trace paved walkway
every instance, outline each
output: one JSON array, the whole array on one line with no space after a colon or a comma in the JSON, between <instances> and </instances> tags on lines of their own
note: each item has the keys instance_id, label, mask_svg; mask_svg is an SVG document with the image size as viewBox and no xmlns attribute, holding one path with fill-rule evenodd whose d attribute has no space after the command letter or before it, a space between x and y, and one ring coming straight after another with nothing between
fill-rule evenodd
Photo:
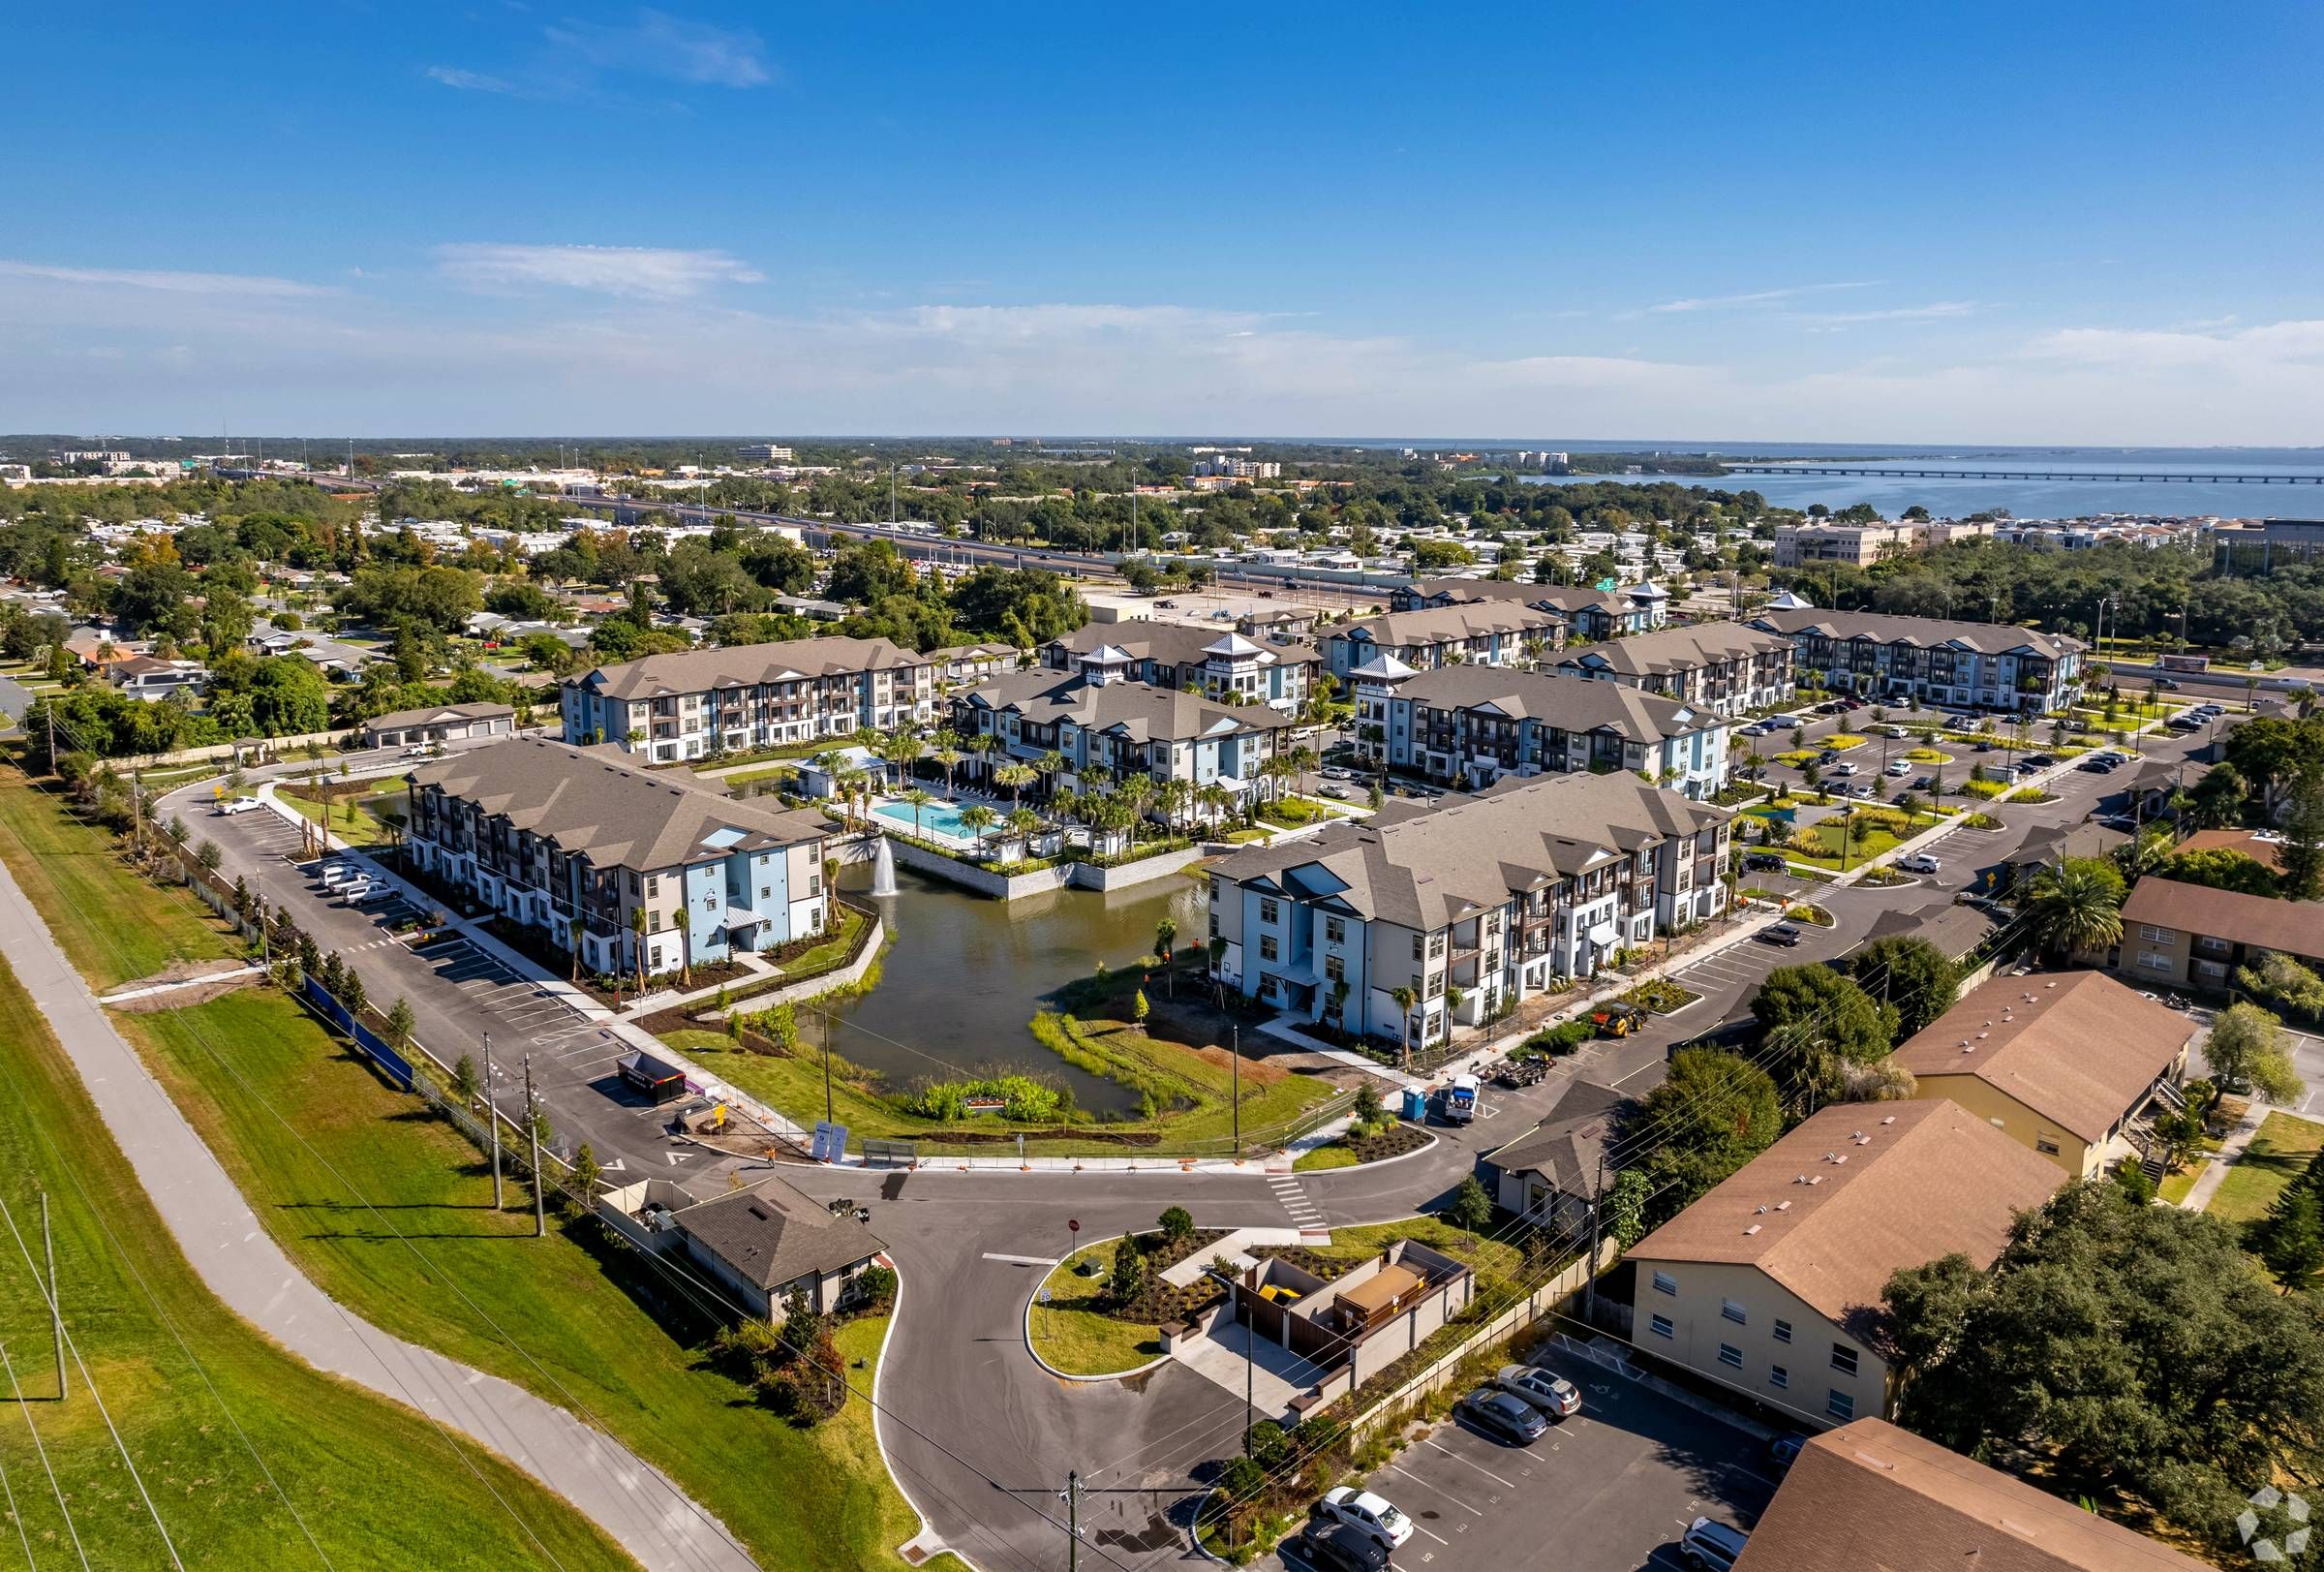
<instances>
[{"instance_id":1,"label":"paved walkway","mask_svg":"<svg viewBox=\"0 0 2324 1572\"><path fill-rule=\"evenodd\" d=\"M210 1289L229 1308L310 1364L420 1410L499 1454L575 1505L649 1569L751 1569L756 1563L716 1519L632 1452L570 1414L510 1383L390 1336L351 1313L304 1277L264 1229L238 1188L104 1012L7 870L0 866L0 951L46 1018L84 1084L94 1106L126 1154L164 1222Z\"/></svg>"},{"instance_id":2,"label":"paved walkway","mask_svg":"<svg viewBox=\"0 0 2324 1572\"><path fill-rule=\"evenodd\" d=\"M2243 1156L2265 1119L2275 1109L2255 1095L2250 1097L2239 1124L2223 1138L2219 1148L2180 1204L2185 1210L2204 1211L2223 1184L2228 1171Z\"/></svg>"}]
</instances>

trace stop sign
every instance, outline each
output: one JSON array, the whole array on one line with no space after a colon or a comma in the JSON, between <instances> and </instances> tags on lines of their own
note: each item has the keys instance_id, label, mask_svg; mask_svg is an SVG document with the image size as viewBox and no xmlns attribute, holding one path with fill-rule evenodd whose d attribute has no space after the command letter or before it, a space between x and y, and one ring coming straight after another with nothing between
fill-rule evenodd
<instances>
[{"instance_id":1,"label":"stop sign","mask_svg":"<svg viewBox=\"0 0 2324 1572\"><path fill-rule=\"evenodd\" d=\"M1080 1226L1078 1219L1069 1219L1068 1226L1070 1232L1078 1234Z\"/></svg>"}]
</instances>

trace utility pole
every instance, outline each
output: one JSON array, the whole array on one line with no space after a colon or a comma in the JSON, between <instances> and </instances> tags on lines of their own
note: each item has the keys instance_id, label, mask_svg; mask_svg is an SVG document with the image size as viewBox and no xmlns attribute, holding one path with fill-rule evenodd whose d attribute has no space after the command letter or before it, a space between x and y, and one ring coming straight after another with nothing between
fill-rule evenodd
<instances>
[{"instance_id":1,"label":"utility pole","mask_svg":"<svg viewBox=\"0 0 2324 1572\"><path fill-rule=\"evenodd\" d=\"M1605 1157L1602 1150L1597 1158L1596 1177L1589 1208L1590 1233L1590 1246L1584 1285L1584 1322L1591 1323L1595 1303L1595 1281L1599 1252L1599 1235L1601 1213L1605 1190Z\"/></svg>"},{"instance_id":2,"label":"utility pole","mask_svg":"<svg viewBox=\"0 0 2324 1572\"><path fill-rule=\"evenodd\" d=\"M1074 1572L1078 1567L1078 1551L1080 1532L1078 1525L1078 1505L1081 1487L1078 1471L1069 1471L1067 1488L1064 1494L1068 1508L1068 1572Z\"/></svg>"},{"instance_id":3,"label":"utility pole","mask_svg":"<svg viewBox=\"0 0 2324 1572\"><path fill-rule=\"evenodd\" d=\"M539 1120L535 1104L528 1052L523 1057L527 1125L531 1142L531 1156L535 1204L535 1238L545 1236L545 1182L542 1170L539 1146Z\"/></svg>"},{"instance_id":4,"label":"utility pole","mask_svg":"<svg viewBox=\"0 0 2324 1572\"><path fill-rule=\"evenodd\" d=\"M482 1034L485 1079L486 1121L490 1129L495 1210L500 1211L504 1204L502 1160L495 1081L489 1031Z\"/></svg>"},{"instance_id":5,"label":"utility pole","mask_svg":"<svg viewBox=\"0 0 2324 1572\"><path fill-rule=\"evenodd\" d=\"M1239 1024L1232 1027L1231 1070L1231 1108L1235 1158L1238 1163L1242 1155L1239 1133Z\"/></svg>"},{"instance_id":6,"label":"utility pole","mask_svg":"<svg viewBox=\"0 0 2324 1572\"><path fill-rule=\"evenodd\" d=\"M55 729L53 700L43 703L47 724L49 773L53 776L59 774L56 762Z\"/></svg>"},{"instance_id":7,"label":"utility pole","mask_svg":"<svg viewBox=\"0 0 2324 1572\"><path fill-rule=\"evenodd\" d=\"M60 1402L68 1396L64 1330L61 1317L61 1294L54 1262L53 1245L46 1193L44 1189L41 1195L42 1225L46 1259L46 1290L52 1320L52 1334Z\"/></svg>"}]
</instances>

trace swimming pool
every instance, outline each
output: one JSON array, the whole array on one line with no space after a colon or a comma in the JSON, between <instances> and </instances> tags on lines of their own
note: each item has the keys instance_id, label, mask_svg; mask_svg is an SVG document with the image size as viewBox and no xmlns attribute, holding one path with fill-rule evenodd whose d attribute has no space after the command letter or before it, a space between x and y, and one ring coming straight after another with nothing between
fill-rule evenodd
<instances>
[{"instance_id":1,"label":"swimming pool","mask_svg":"<svg viewBox=\"0 0 2324 1572\"><path fill-rule=\"evenodd\" d=\"M914 809L908 804L883 803L874 810L875 816L888 819L902 828L925 836L933 832L947 835L969 843L976 839L973 832L961 822L961 806L947 802L933 802L919 811L917 830L915 826Z\"/></svg>"}]
</instances>

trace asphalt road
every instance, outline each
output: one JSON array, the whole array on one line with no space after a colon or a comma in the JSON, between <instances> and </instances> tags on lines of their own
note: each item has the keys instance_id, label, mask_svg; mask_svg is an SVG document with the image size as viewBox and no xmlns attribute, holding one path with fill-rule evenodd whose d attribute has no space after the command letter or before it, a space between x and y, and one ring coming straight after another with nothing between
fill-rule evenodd
<instances>
[{"instance_id":1,"label":"asphalt road","mask_svg":"<svg viewBox=\"0 0 2324 1572\"><path fill-rule=\"evenodd\" d=\"M1668 1046L1741 1015L1768 969L1845 954L1883 911L1941 909L1983 868L2003 863L2031 827L2080 820L2115 781L2065 768L2049 783L2058 802L2002 809L2002 832L1952 831L1935 848L1943 871L1908 885L1819 890L1837 926L1811 930L1796 949L1748 941L1679 971L1703 1001L1626 1040L1590 1043L1541 1086L1514 1092L1487 1087L1482 1118L1468 1127L1438 1127L1430 1151L1388 1165L1302 1174L1280 1193L1259 1174L1080 1173L786 1167L782 1176L811 1195L865 1200L904 1279L903 1304L882 1370L883 1441L901 1485L939 1536L991 1572L1060 1565L1064 1535L1058 1492L1070 1467L1085 1474L1087 1565L1143 1568L1189 1557L1180 1529L1200 1492L1196 1470L1231 1448L1242 1417L1240 1399L1175 1363L1128 1382L1065 1382L1042 1372L1024 1345L1024 1313L1046 1266L1064 1251L1073 1218L1085 1244L1151 1225L1166 1206L1185 1205L1202 1227L1292 1226L1299 1204L1336 1227L1409 1216L1447 1196L1483 1152L1521 1135L1577 1075L1640 1094L1659 1081ZM298 836L268 814L204 817L205 786L164 802L221 847L225 877L245 876L273 902L289 902L302 927L359 965L373 1000L410 999L421 1041L454 1053L492 1033L497 1057L531 1048L542 1097L558 1129L627 1164L703 1187L736 1164L670 1142L657 1113L629 1102L607 1076L606 1050L517 979L457 948L416 955L370 914L328 904L289 860ZM1609 1536L1634 1535L1649 1522L1607 1519ZM1655 1521L1678 1510L1656 1495Z\"/></svg>"}]
</instances>

